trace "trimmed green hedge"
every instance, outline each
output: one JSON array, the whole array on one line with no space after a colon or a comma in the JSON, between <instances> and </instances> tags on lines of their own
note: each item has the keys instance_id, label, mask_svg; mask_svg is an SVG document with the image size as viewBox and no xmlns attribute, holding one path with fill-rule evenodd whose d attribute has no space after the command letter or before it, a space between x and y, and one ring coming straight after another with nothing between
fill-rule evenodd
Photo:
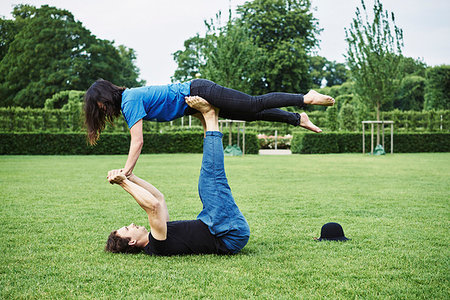
<instances>
[{"instance_id":1,"label":"trimmed green hedge","mask_svg":"<svg viewBox=\"0 0 450 300\"><path fill-rule=\"evenodd\" d=\"M86 135L82 133L0 133L0 154L43 155L70 155L93 154L127 154L129 150L130 140L130 135L127 133L103 133L97 145L93 147L86 144ZM144 146L141 153L202 153L203 132L196 132L154 133L144 133ZM258 141L255 133L246 132L246 154L256 154L258 151ZM224 145L228 145L228 137L226 134L223 139ZM236 134L233 140L236 141Z\"/></svg>"},{"instance_id":2,"label":"trimmed green hedge","mask_svg":"<svg viewBox=\"0 0 450 300\"><path fill-rule=\"evenodd\" d=\"M294 135L291 145L291 149L293 153L309 154L336 153L343 153L362 152L362 133L324 133L320 134L308 133ZM434 152L450 152L450 133L398 133L394 135L394 153ZM370 153L370 144L371 146L370 134L365 134L365 151ZM385 151L390 154L390 133L385 135ZM377 140L374 135L374 147Z\"/></svg>"}]
</instances>

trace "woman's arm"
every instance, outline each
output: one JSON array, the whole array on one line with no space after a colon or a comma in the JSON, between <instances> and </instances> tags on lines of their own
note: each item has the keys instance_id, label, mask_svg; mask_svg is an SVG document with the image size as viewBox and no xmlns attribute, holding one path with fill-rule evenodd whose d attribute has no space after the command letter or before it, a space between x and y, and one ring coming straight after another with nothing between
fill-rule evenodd
<instances>
[{"instance_id":1,"label":"woman's arm","mask_svg":"<svg viewBox=\"0 0 450 300\"><path fill-rule=\"evenodd\" d=\"M123 172L125 176L130 176L136 164L142 149L143 143L143 120L141 119L131 127L130 132L131 136L131 140L129 152L127 160L124 169L123 167Z\"/></svg>"}]
</instances>

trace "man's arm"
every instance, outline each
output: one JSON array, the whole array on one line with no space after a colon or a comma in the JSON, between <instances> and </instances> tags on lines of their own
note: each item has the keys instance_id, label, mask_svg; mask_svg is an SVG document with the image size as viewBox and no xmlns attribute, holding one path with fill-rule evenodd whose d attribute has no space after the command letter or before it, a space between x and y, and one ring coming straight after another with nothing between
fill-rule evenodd
<instances>
[{"instance_id":1,"label":"man's arm","mask_svg":"<svg viewBox=\"0 0 450 300\"><path fill-rule=\"evenodd\" d=\"M110 183L119 185L132 196L141 207L146 211L151 229L152 236L156 239L161 240L165 240L167 236L167 209L154 195L144 188L129 180L122 174L121 175L120 170L115 170L114 174L109 175L108 179Z\"/></svg>"},{"instance_id":2,"label":"man's arm","mask_svg":"<svg viewBox=\"0 0 450 300\"><path fill-rule=\"evenodd\" d=\"M166 221L169 221L169 216L167 207L164 196L155 186L133 174L131 174L128 178L130 181L140 186L148 191L162 204L165 209L167 213L166 217Z\"/></svg>"}]
</instances>

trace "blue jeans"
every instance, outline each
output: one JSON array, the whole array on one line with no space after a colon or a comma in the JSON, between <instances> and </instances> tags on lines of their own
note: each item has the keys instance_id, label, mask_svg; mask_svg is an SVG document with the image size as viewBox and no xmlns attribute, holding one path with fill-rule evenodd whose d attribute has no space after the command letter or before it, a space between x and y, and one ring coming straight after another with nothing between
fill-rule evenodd
<instances>
[{"instance_id":1,"label":"blue jeans","mask_svg":"<svg viewBox=\"0 0 450 300\"><path fill-rule=\"evenodd\" d=\"M220 238L231 253L238 253L247 243L250 235L250 231L248 223L236 204L232 195L227 180L224 167L224 159L222 139L223 133L216 131L207 131L204 139L203 150L203 157L198 186L199 194L203 205L203 209L197 217L208 226L211 233Z\"/></svg>"},{"instance_id":2,"label":"blue jeans","mask_svg":"<svg viewBox=\"0 0 450 300\"><path fill-rule=\"evenodd\" d=\"M190 96L200 96L216 107L220 109L219 116L224 118L236 120L253 121L259 120L277 122L281 122L297 126L300 124L300 114L294 113L279 109L280 107L293 106L304 107L303 94L296 94L276 92L258 96L252 96L233 89L223 87L211 81L203 79L194 79L191 84L190 91ZM186 116L196 113L197 111L189 107L185 111Z\"/></svg>"}]
</instances>

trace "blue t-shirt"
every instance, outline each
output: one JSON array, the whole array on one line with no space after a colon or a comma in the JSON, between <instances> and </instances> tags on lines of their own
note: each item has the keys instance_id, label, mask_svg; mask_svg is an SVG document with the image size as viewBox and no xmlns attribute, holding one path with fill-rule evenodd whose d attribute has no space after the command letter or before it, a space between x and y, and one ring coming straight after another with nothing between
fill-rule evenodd
<instances>
[{"instance_id":1,"label":"blue t-shirt","mask_svg":"<svg viewBox=\"0 0 450 300\"><path fill-rule=\"evenodd\" d=\"M122 113L130 129L136 122L142 119L161 122L165 122L173 120L183 116L185 111L188 106L185 102L185 97L190 95L190 88L191 82L171 84L160 86L150 86L127 89L122 93L122 100L121 107Z\"/></svg>"}]
</instances>

